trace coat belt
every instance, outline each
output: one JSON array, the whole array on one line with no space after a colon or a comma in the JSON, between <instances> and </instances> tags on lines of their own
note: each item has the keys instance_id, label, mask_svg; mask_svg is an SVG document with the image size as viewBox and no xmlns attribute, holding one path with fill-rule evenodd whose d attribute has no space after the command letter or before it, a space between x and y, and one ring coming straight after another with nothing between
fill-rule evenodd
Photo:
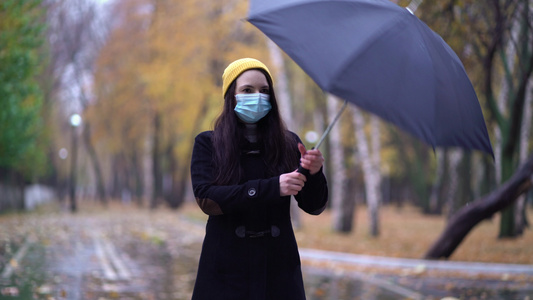
<instances>
[{"instance_id":1,"label":"coat belt","mask_svg":"<svg viewBox=\"0 0 533 300\"><path fill-rule=\"evenodd\" d=\"M246 230L246 226L238 226L235 231L235 234L240 238L246 238L244 237L253 238L258 238L267 236L278 237L280 234L280 230L278 226L272 225L270 228L262 231L254 231Z\"/></svg>"}]
</instances>

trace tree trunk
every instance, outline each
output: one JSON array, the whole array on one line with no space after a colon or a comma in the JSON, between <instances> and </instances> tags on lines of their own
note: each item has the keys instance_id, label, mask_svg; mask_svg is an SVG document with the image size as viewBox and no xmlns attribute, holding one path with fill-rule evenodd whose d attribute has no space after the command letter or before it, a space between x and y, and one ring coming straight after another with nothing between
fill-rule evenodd
<instances>
[{"instance_id":1,"label":"tree trunk","mask_svg":"<svg viewBox=\"0 0 533 300\"><path fill-rule=\"evenodd\" d=\"M188 175L191 169L182 167L181 170L179 178L178 177L179 183L179 189L176 194L179 198L180 200L179 201L180 205L185 202L186 197L187 193L187 188L188 184L190 187L190 178Z\"/></svg>"},{"instance_id":2,"label":"tree trunk","mask_svg":"<svg viewBox=\"0 0 533 300\"><path fill-rule=\"evenodd\" d=\"M16 205L15 209L22 211L23 211L27 208L25 188L26 188L26 183L23 176L22 175L18 173L14 173L15 177L15 186L18 190L18 194L20 195L20 200L18 201L18 205Z\"/></svg>"},{"instance_id":3,"label":"tree trunk","mask_svg":"<svg viewBox=\"0 0 533 300\"><path fill-rule=\"evenodd\" d=\"M427 170L429 152L428 151L428 146L424 144L420 141L412 139L412 141L414 152L414 156L412 162L406 160L406 169L408 173L409 179L413 186L415 194L415 198L422 209L424 213L428 213L429 209L429 202L430 182L427 176L429 170Z\"/></svg>"},{"instance_id":4,"label":"tree trunk","mask_svg":"<svg viewBox=\"0 0 533 300\"><path fill-rule=\"evenodd\" d=\"M472 167L474 174L473 173L474 178L473 183L474 187L473 188L473 198L475 199L479 198L483 193L484 195L483 188L483 182L484 178L486 181L485 174L486 170L485 165L482 160L482 157L479 155L473 155Z\"/></svg>"},{"instance_id":5,"label":"tree trunk","mask_svg":"<svg viewBox=\"0 0 533 300\"><path fill-rule=\"evenodd\" d=\"M372 165L371 188L371 199L374 209L371 213L371 230L370 235L378 237L380 230L379 211L382 201L382 195L381 186L382 182L381 163L381 137L380 126L378 117L372 115L370 116L371 134L370 138L372 147L371 160L372 158Z\"/></svg>"},{"instance_id":6,"label":"tree trunk","mask_svg":"<svg viewBox=\"0 0 533 300\"><path fill-rule=\"evenodd\" d=\"M474 228L481 221L491 217L497 212L513 204L519 196L528 190L533 186L533 154L529 158L508 181L492 193L465 206L451 217L444 231L438 239L424 256L427 259L432 259L449 258L473 227Z\"/></svg>"},{"instance_id":7,"label":"tree trunk","mask_svg":"<svg viewBox=\"0 0 533 300\"><path fill-rule=\"evenodd\" d=\"M272 62L272 70L276 79L275 86L276 84L276 98L278 102L279 106L279 110L282 117L288 129L294 131L298 131L294 127L293 116L291 102L285 65L283 59L282 53L278 46L273 42L269 39L267 42L271 60Z\"/></svg>"},{"instance_id":8,"label":"tree trunk","mask_svg":"<svg viewBox=\"0 0 533 300\"><path fill-rule=\"evenodd\" d=\"M471 178L473 177L472 170L472 151L462 151L462 155L461 162L459 165L459 189L458 198L456 204L458 204L458 207L462 207L474 199L473 195L472 186L472 182Z\"/></svg>"},{"instance_id":9,"label":"tree trunk","mask_svg":"<svg viewBox=\"0 0 533 300\"><path fill-rule=\"evenodd\" d=\"M306 121L309 117L309 113L303 108L309 106L309 97L307 91L311 89L311 88L307 82L306 78L308 78L306 74L300 68L296 69L294 64L288 64L286 69L288 73L292 75L290 81L291 101L293 109L292 112L293 127L296 132L302 133L302 127L304 124L309 125ZM312 112L317 114L317 109ZM316 120L312 120L313 122Z\"/></svg>"},{"instance_id":10,"label":"tree trunk","mask_svg":"<svg viewBox=\"0 0 533 300\"><path fill-rule=\"evenodd\" d=\"M373 148L370 152L368 141L365 132L365 125L364 118L360 110L356 107L352 107L352 113L354 122L357 145L359 155L358 159L362 166L365 185L366 200L369 219L370 221L370 235L374 237L378 237L380 232L379 219L379 210L381 199L381 193L380 186L381 184L380 161L379 157L380 153L380 143L376 140L380 138L379 125L376 119L371 122L372 127L371 138Z\"/></svg>"},{"instance_id":11,"label":"tree trunk","mask_svg":"<svg viewBox=\"0 0 533 300\"><path fill-rule=\"evenodd\" d=\"M449 152L449 172L450 182L446 199L446 203L448 211L448 219L455 213L456 209L456 205L459 187L459 175L458 168L460 163L463 156L462 150L458 149L454 149Z\"/></svg>"},{"instance_id":12,"label":"tree trunk","mask_svg":"<svg viewBox=\"0 0 533 300\"><path fill-rule=\"evenodd\" d=\"M168 172L170 187L166 188L163 192L165 200L169 207L174 209L180 206L182 200L178 197L179 189L179 177L178 173L180 165L174 154L174 145L176 142L174 136L167 145L164 155L166 161L168 165L168 170L165 171Z\"/></svg>"},{"instance_id":13,"label":"tree trunk","mask_svg":"<svg viewBox=\"0 0 533 300\"><path fill-rule=\"evenodd\" d=\"M501 212L500 225L500 229L498 237L503 238L514 237L515 235L514 222L515 224L514 207L514 201L511 205L505 208ZM511 174L514 165L512 157L509 155L503 155L502 160L502 179L511 177L511 175L506 174Z\"/></svg>"},{"instance_id":14,"label":"tree trunk","mask_svg":"<svg viewBox=\"0 0 533 300\"><path fill-rule=\"evenodd\" d=\"M439 197L440 199L440 193L443 179L444 171L445 152L441 149L436 149L436 158L437 162L435 179L432 187L429 202L429 214L441 214L441 207Z\"/></svg>"},{"instance_id":15,"label":"tree trunk","mask_svg":"<svg viewBox=\"0 0 533 300\"><path fill-rule=\"evenodd\" d=\"M511 25L510 33L511 37L504 46L503 63L507 70L507 76L500 82L502 82L499 95L497 99L497 105L498 109L501 114L507 114L507 110L510 92L510 83L507 77L514 72L513 71L515 64L510 62L514 61L515 49L515 39L513 38L517 33L518 25L516 19ZM495 157L496 177L498 184L500 184L511 176L512 168L513 165L512 160L513 153L504 153L505 141L510 133L503 131L501 122L495 129L496 145ZM515 208L513 206L505 209L501 212L500 227L499 237L511 237L515 235L514 222L514 212Z\"/></svg>"},{"instance_id":16,"label":"tree trunk","mask_svg":"<svg viewBox=\"0 0 533 300\"><path fill-rule=\"evenodd\" d=\"M70 211L74 213L77 211L77 202L76 198L77 192L76 194L77 186L77 174L78 170L77 166L78 148L78 136L77 127L71 126L72 134L71 155L70 176L69 191L70 207Z\"/></svg>"},{"instance_id":17,"label":"tree trunk","mask_svg":"<svg viewBox=\"0 0 533 300\"><path fill-rule=\"evenodd\" d=\"M128 163L128 159L125 153L121 153L119 156L119 167L120 175L119 179L120 191L120 198L122 202L126 204L130 204L132 199L132 195L131 191L132 191L131 185L133 173L131 167Z\"/></svg>"},{"instance_id":18,"label":"tree trunk","mask_svg":"<svg viewBox=\"0 0 533 300\"><path fill-rule=\"evenodd\" d=\"M94 147L92 143L91 137L91 133L90 124L86 122L83 126L83 133L84 143L88 154L91 159L96 181L98 197L103 204L107 204L107 198L106 191L99 158Z\"/></svg>"},{"instance_id":19,"label":"tree trunk","mask_svg":"<svg viewBox=\"0 0 533 300\"><path fill-rule=\"evenodd\" d=\"M293 115L287 77L286 73L286 69L281 51L277 45L269 39L267 42L273 68L274 78L276 78L276 98L278 102L280 113L288 129L298 133L298 128L295 127L297 123L293 121ZM295 228L301 228L300 211L294 198L295 197L291 197L291 219Z\"/></svg>"},{"instance_id":20,"label":"tree trunk","mask_svg":"<svg viewBox=\"0 0 533 300\"><path fill-rule=\"evenodd\" d=\"M502 183L502 133L500 127L496 126L494 128L494 141L495 139L493 151L494 151L494 160L495 176L496 182L498 185Z\"/></svg>"},{"instance_id":21,"label":"tree trunk","mask_svg":"<svg viewBox=\"0 0 533 300\"><path fill-rule=\"evenodd\" d=\"M154 121L153 141L152 156L152 163L153 185L153 191L150 206L151 209L154 209L158 206L160 198L162 198L162 177L160 157L160 145L161 123L161 118L158 112L155 112L153 121Z\"/></svg>"},{"instance_id":22,"label":"tree trunk","mask_svg":"<svg viewBox=\"0 0 533 300\"><path fill-rule=\"evenodd\" d=\"M134 179L133 184L134 197L134 201L141 207L143 203L144 185L142 174L142 165L140 160L138 156L138 150L134 147L131 161Z\"/></svg>"},{"instance_id":23,"label":"tree trunk","mask_svg":"<svg viewBox=\"0 0 533 300\"><path fill-rule=\"evenodd\" d=\"M109 192L111 199L118 199L120 196L120 178L119 180L120 175L120 171L118 159L118 155L116 154L111 156L111 163L110 161L111 169L111 186Z\"/></svg>"},{"instance_id":24,"label":"tree trunk","mask_svg":"<svg viewBox=\"0 0 533 300\"><path fill-rule=\"evenodd\" d=\"M532 123L532 118L533 110L532 112L533 92L533 81L531 78L529 81L529 86L524 107L523 117L523 121L520 135L519 156L519 163L522 164L527 160L527 156L528 146ZM515 211L515 235L522 235L524 230L528 225L526 210L526 196L524 193L517 201Z\"/></svg>"},{"instance_id":25,"label":"tree trunk","mask_svg":"<svg viewBox=\"0 0 533 300\"><path fill-rule=\"evenodd\" d=\"M351 224L352 214L346 211L346 195L345 191L347 178L344 163L344 154L340 131L340 124L336 124L332 129L329 135L330 147L330 164L331 162L330 172L331 180L328 180L328 184L331 184L331 197L333 224L333 230L337 232L351 232ZM327 99L327 104L328 118L330 122L333 121L339 110L339 105L340 101L335 96L328 94Z\"/></svg>"}]
</instances>

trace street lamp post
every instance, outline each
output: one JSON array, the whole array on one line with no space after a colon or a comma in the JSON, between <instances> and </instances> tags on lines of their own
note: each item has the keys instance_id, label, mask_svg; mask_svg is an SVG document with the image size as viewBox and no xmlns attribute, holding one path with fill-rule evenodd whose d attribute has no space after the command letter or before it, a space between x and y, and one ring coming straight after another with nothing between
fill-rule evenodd
<instances>
[{"instance_id":1,"label":"street lamp post","mask_svg":"<svg viewBox=\"0 0 533 300\"><path fill-rule=\"evenodd\" d=\"M77 162L78 142L78 138L76 128L80 126L82 121L81 116L77 114L73 114L70 119L70 123L72 128L72 138L71 159L70 182L69 192L70 198L70 208L71 212L77 212L76 198L76 194Z\"/></svg>"}]
</instances>

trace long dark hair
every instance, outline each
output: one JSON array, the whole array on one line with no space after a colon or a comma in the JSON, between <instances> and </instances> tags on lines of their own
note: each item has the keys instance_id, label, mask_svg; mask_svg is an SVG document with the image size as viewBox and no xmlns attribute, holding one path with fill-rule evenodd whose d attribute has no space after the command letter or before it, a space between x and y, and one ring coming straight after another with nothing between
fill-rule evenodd
<instances>
[{"instance_id":1,"label":"long dark hair","mask_svg":"<svg viewBox=\"0 0 533 300\"><path fill-rule=\"evenodd\" d=\"M240 182L243 177L243 170L240 164L241 147L244 137L245 125L239 120L234 111L235 101L236 79L230 85L224 97L224 104L222 112L215 122L213 137L215 176L215 184L219 185L236 184ZM267 176L275 176L295 170L298 165L298 156L297 143L293 134L288 131L280 116L273 86L272 80L267 72L261 69L254 69L262 72L265 76L269 85L270 102L272 106L271 111L257 123L257 127L258 141L263 144L263 148L267 169Z\"/></svg>"}]
</instances>

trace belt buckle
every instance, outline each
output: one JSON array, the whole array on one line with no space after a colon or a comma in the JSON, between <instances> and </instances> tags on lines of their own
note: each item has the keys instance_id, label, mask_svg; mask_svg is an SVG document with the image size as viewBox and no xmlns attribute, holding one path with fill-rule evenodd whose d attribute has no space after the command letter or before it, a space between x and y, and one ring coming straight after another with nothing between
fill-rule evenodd
<instances>
[{"instance_id":1,"label":"belt buckle","mask_svg":"<svg viewBox=\"0 0 533 300\"><path fill-rule=\"evenodd\" d=\"M248 233L250 238L255 238L264 237L266 233L269 233L270 231L271 230L267 230L265 231L257 231L259 232L250 231L246 232Z\"/></svg>"}]
</instances>

